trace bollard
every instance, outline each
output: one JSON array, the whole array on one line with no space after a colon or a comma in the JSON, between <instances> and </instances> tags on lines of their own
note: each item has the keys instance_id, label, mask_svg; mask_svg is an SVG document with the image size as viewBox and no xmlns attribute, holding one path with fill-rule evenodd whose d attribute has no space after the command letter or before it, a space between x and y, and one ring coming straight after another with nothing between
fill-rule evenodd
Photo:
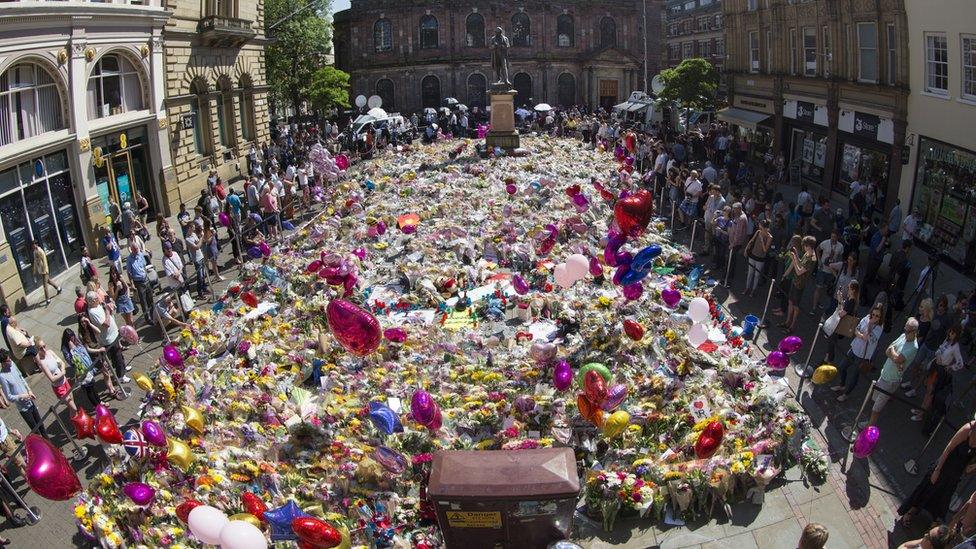
<instances>
[{"instance_id":1,"label":"bollard","mask_svg":"<svg viewBox=\"0 0 976 549\"><path fill-rule=\"evenodd\" d=\"M48 413L53 415L59 428L67 439L70 441L74 448L74 452L73 461L83 461L88 455L88 449L79 445L75 439L68 430L56 409L57 404L61 402L60 400L55 402L55 404L51 406Z\"/></svg>"},{"instance_id":2,"label":"bollard","mask_svg":"<svg viewBox=\"0 0 976 549\"><path fill-rule=\"evenodd\" d=\"M945 421L945 416L943 416L930 435L921 449L915 457L905 462L903 466L908 474L915 476L918 474L917 460L920 459L932 442L938 432Z\"/></svg>"},{"instance_id":3,"label":"bollard","mask_svg":"<svg viewBox=\"0 0 976 549\"><path fill-rule=\"evenodd\" d=\"M764 328L765 324L765 319L768 311L768 307L770 303L774 287L775 287L776 279L772 277L770 284L769 289L767 293L767 297L765 301L763 312L761 316L759 324L755 332L755 336L753 339L755 342L758 337L759 332Z\"/></svg>"},{"instance_id":4,"label":"bollard","mask_svg":"<svg viewBox=\"0 0 976 549\"><path fill-rule=\"evenodd\" d=\"M851 451L851 447L856 440L857 436L857 425L868 403L872 399L876 383L872 382L857 414L854 419L849 431L845 435L846 428L841 430L841 436L850 444L844 455L841 465L841 472L846 474L848 466L848 457Z\"/></svg>"},{"instance_id":5,"label":"bollard","mask_svg":"<svg viewBox=\"0 0 976 549\"><path fill-rule=\"evenodd\" d=\"M823 324L821 321L818 326L814 339L811 345L804 364L801 371L799 368L795 367L795 371L799 377L799 383L796 394L798 402L802 403L800 400L804 383L808 376L808 371L811 358L823 328Z\"/></svg>"},{"instance_id":6,"label":"bollard","mask_svg":"<svg viewBox=\"0 0 976 549\"><path fill-rule=\"evenodd\" d=\"M691 240L689 246L689 250L692 254L693 252L697 226L698 221L696 218L693 222L693 225L691 235Z\"/></svg>"},{"instance_id":7,"label":"bollard","mask_svg":"<svg viewBox=\"0 0 976 549\"><path fill-rule=\"evenodd\" d=\"M724 286L728 287L728 281L730 273L732 254L735 253L735 250L730 244L729 249L729 255L727 261L727 266L726 273L724 281Z\"/></svg>"},{"instance_id":8,"label":"bollard","mask_svg":"<svg viewBox=\"0 0 976 549\"><path fill-rule=\"evenodd\" d=\"M671 229L673 232L675 224L676 204L675 202L672 202L671 215Z\"/></svg>"}]
</instances>

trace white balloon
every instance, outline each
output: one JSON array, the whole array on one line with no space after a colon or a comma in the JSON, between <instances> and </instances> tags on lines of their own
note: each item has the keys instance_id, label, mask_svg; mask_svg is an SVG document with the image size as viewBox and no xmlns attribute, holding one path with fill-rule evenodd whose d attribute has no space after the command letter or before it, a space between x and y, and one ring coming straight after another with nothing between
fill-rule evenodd
<instances>
[{"instance_id":1,"label":"white balloon","mask_svg":"<svg viewBox=\"0 0 976 549\"><path fill-rule=\"evenodd\" d=\"M573 254L568 257L565 264L570 275L576 280L581 280L587 276L589 268L589 260L585 255L579 254Z\"/></svg>"},{"instance_id":2,"label":"white balloon","mask_svg":"<svg viewBox=\"0 0 976 549\"><path fill-rule=\"evenodd\" d=\"M692 346L696 348L708 340L708 336L707 331L704 325L696 323L689 331L687 335L687 339Z\"/></svg>"},{"instance_id":3,"label":"white balloon","mask_svg":"<svg viewBox=\"0 0 976 549\"><path fill-rule=\"evenodd\" d=\"M190 530L200 541L208 544L215 545L221 542L220 533L229 521L228 517L221 511L213 507L204 505L195 508L189 513L187 522Z\"/></svg>"},{"instance_id":4,"label":"white balloon","mask_svg":"<svg viewBox=\"0 0 976 549\"><path fill-rule=\"evenodd\" d=\"M267 549L267 541L263 532L252 524L244 521L235 520L227 523L220 532L220 544L222 549Z\"/></svg>"},{"instance_id":5,"label":"white balloon","mask_svg":"<svg viewBox=\"0 0 976 549\"><path fill-rule=\"evenodd\" d=\"M689 305L688 314L690 316L694 323L701 323L706 321L710 316L710 308L707 300L701 297L697 297L692 299Z\"/></svg>"},{"instance_id":6,"label":"white balloon","mask_svg":"<svg viewBox=\"0 0 976 549\"><path fill-rule=\"evenodd\" d=\"M573 285L576 280L572 276L569 272L565 264L559 264L554 269L554 276L555 280L560 287L567 289Z\"/></svg>"}]
</instances>

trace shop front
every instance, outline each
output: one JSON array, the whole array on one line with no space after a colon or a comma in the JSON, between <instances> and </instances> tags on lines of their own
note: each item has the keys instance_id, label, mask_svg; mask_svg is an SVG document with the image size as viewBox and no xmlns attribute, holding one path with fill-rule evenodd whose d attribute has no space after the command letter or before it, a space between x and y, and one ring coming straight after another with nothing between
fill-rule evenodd
<instances>
[{"instance_id":1,"label":"shop front","mask_svg":"<svg viewBox=\"0 0 976 549\"><path fill-rule=\"evenodd\" d=\"M66 149L41 156L0 171L0 218L25 294L40 287L42 281L33 275L33 263L32 242L37 241L46 252L51 276L55 277L79 261L84 243L79 221L79 209L75 203L71 173Z\"/></svg>"},{"instance_id":2,"label":"shop front","mask_svg":"<svg viewBox=\"0 0 976 549\"><path fill-rule=\"evenodd\" d=\"M732 129L731 136L737 143L744 137L748 144L748 156L745 160L753 162L765 162L772 159L774 129L772 124L775 113L771 99L740 95L736 95L733 99L733 105L716 113L717 118L728 123Z\"/></svg>"},{"instance_id":3,"label":"shop front","mask_svg":"<svg viewBox=\"0 0 976 549\"><path fill-rule=\"evenodd\" d=\"M812 101L787 99L784 103L783 118L783 140L787 163L791 168L790 173L793 185L803 181L817 185L823 185L828 145L828 118L826 106Z\"/></svg>"},{"instance_id":4,"label":"shop front","mask_svg":"<svg viewBox=\"0 0 976 549\"><path fill-rule=\"evenodd\" d=\"M965 267L968 272L972 272L976 266L976 152L956 147L934 139L920 136L912 202L913 209L918 211L922 219L917 238L929 251L945 253L951 260Z\"/></svg>"},{"instance_id":5,"label":"shop front","mask_svg":"<svg viewBox=\"0 0 976 549\"><path fill-rule=\"evenodd\" d=\"M855 179L864 184L873 182L877 184L878 196L875 203L878 207L885 203L885 196L889 188L891 167L890 160L894 137L894 125L891 119L857 111L842 109L839 114L838 130L837 174L833 181L833 190L846 196L850 195L850 185Z\"/></svg>"},{"instance_id":6,"label":"shop front","mask_svg":"<svg viewBox=\"0 0 976 549\"><path fill-rule=\"evenodd\" d=\"M158 209L151 176L153 172L150 152L148 147L145 126L136 126L92 138L92 157L97 193L106 216L110 215L110 201L114 201L121 207L128 202L135 210L137 195L145 196L150 206L149 219L153 219Z\"/></svg>"}]
</instances>

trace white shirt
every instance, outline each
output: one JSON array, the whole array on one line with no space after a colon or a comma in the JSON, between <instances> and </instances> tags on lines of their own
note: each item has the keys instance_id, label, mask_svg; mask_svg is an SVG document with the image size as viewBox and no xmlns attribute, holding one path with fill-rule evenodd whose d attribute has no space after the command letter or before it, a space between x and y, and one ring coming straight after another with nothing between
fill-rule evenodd
<instances>
[{"instance_id":1,"label":"white shirt","mask_svg":"<svg viewBox=\"0 0 976 549\"><path fill-rule=\"evenodd\" d=\"M844 252L844 245L839 240L835 243L828 239L827 239L820 243L817 249L820 257L819 263L821 272L831 272L827 266L840 260Z\"/></svg>"},{"instance_id":2,"label":"white shirt","mask_svg":"<svg viewBox=\"0 0 976 549\"><path fill-rule=\"evenodd\" d=\"M716 142L716 146L717 150L722 151L726 150L728 147L728 138L723 135L717 138Z\"/></svg>"},{"instance_id":3,"label":"white shirt","mask_svg":"<svg viewBox=\"0 0 976 549\"><path fill-rule=\"evenodd\" d=\"M107 314L103 304L95 307L90 307L88 313L91 323L99 330L98 337L100 345L107 346L114 344L119 335L118 327L113 316ZM107 317L108 325L103 325Z\"/></svg>"},{"instance_id":4,"label":"white shirt","mask_svg":"<svg viewBox=\"0 0 976 549\"><path fill-rule=\"evenodd\" d=\"M184 239L189 246L190 250L193 255L192 257L194 262L202 262L204 258L201 246L202 243L200 238L195 233L191 233Z\"/></svg>"},{"instance_id":5,"label":"white shirt","mask_svg":"<svg viewBox=\"0 0 976 549\"><path fill-rule=\"evenodd\" d=\"M917 234L918 224L918 220L914 214L910 214L903 220L902 224L902 228L907 236L913 237Z\"/></svg>"},{"instance_id":6,"label":"white shirt","mask_svg":"<svg viewBox=\"0 0 976 549\"><path fill-rule=\"evenodd\" d=\"M183 264L178 254L174 253L168 257L164 255L163 260L163 264L164 270L167 276L162 282L165 287L172 288L182 286L183 279L182 276Z\"/></svg>"},{"instance_id":7,"label":"white shirt","mask_svg":"<svg viewBox=\"0 0 976 549\"><path fill-rule=\"evenodd\" d=\"M880 324L874 326L870 333L868 333L868 340L855 336L851 344L851 350L856 357L862 359L870 359L873 355L882 334L882 327ZM857 326L857 331L864 333L868 331L868 325L870 321L870 313L861 319Z\"/></svg>"},{"instance_id":8,"label":"white shirt","mask_svg":"<svg viewBox=\"0 0 976 549\"><path fill-rule=\"evenodd\" d=\"M685 193L697 199L701 193L703 188L702 184L700 180L689 177L685 183Z\"/></svg>"},{"instance_id":9,"label":"white shirt","mask_svg":"<svg viewBox=\"0 0 976 549\"><path fill-rule=\"evenodd\" d=\"M936 353L937 361L942 365L948 367L950 371L958 371L963 367L964 363L958 342L950 344L947 340L941 344Z\"/></svg>"}]
</instances>

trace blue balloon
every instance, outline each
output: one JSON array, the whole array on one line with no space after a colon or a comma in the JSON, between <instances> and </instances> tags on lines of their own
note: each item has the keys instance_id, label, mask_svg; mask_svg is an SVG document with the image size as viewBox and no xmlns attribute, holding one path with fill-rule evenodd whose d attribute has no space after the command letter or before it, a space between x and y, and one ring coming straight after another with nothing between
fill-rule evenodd
<instances>
[{"instance_id":1,"label":"blue balloon","mask_svg":"<svg viewBox=\"0 0 976 549\"><path fill-rule=\"evenodd\" d=\"M220 300L214 303L212 307L212 311L215 313L219 313L225 306L225 305L224 301Z\"/></svg>"},{"instance_id":2,"label":"blue balloon","mask_svg":"<svg viewBox=\"0 0 976 549\"><path fill-rule=\"evenodd\" d=\"M295 228L293 224L289 221L282 221L281 224L283 229L286 230L294 230Z\"/></svg>"},{"instance_id":3,"label":"blue balloon","mask_svg":"<svg viewBox=\"0 0 976 549\"><path fill-rule=\"evenodd\" d=\"M265 264L262 268L262 275L266 278L272 281L278 277L277 271L273 268Z\"/></svg>"},{"instance_id":4,"label":"blue balloon","mask_svg":"<svg viewBox=\"0 0 976 549\"><path fill-rule=\"evenodd\" d=\"M660 246L656 244L652 244L641 250L634 256L630 265L632 269L643 271L649 269L654 259L658 257L663 252Z\"/></svg>"},{"instance_id":5,"label":"blue balloon","mask_svg":"<svg viewBox=\"0 0 976 549\"><path fill-rule=\"evenodd\" d=\"M292 521L296 518L308 516L293 500L289 500L286 504L276 509L270 510L264 512L264 518L270 526L271 531L270 536L272 541L299 540L292 528Z\"/></svg>"},{"instance_id":6,"label":"blue balloon","mask_svg":"<svg viewBox=\"0 0 976 549\"><path fill-rule=\"evenodd\" d=\"M248 255L253 259L260 259L263 254L258 246L251 246L248 251Z\"/></svg>"},{"instance_id":7,"label":"blue balloon","mask_svg":"<svg viewBox=\"0 0 976 549\"><path fill-rule=\"evenodd\" d=\"M634 269L632 263L630 269L623 274L620 278L620 286L627 286L641 281L648 275L650 271Z\"/></svg>"},{"instance_id":8,"label":"blue balloon","mask_svg":"<svg viewBox=\"0 0 976 549\"><path fill-rule=\"evenodd\" d=\"M395 412L387 406L378 402L369 402L369 418L377 430L389 435L395 432L402 432L403 428L399 418Z\"/></svg>"}]
</instances>

